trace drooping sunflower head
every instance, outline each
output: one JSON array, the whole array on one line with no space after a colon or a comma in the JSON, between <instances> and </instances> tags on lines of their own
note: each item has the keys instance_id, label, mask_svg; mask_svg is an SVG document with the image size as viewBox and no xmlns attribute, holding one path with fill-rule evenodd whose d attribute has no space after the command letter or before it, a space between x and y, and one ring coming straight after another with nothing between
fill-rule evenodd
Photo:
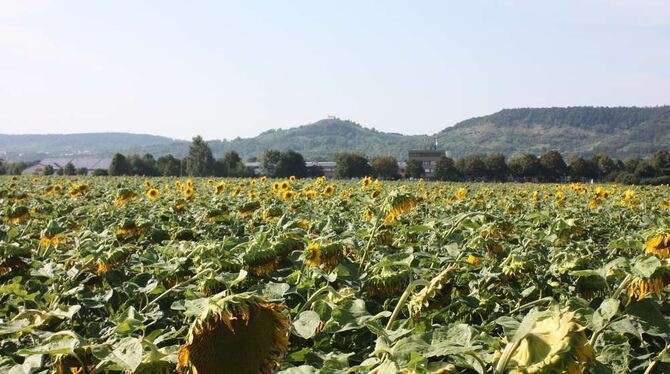
<instances>
[{"instance_id":1,"label":"drooping sunflower head","mask_svg":"<svg viewBox=\"0 0 670 374\"><path fill-rule=\"evenodd\" d=\"M258 276L264 276L274 272L277 268L279 261L279 256L273 249L256 249L247 253L243 256L243 260L246 270L253 275Z\"/></svg>"},{"instance_id":2,"label":"drooping sunflower head","mask_svg":"<svg viewBox=\"0 0 670 374\"><path fill-rule=\"evenodd\" d=\"M542 313L534 322L530 331L522 340L510 360L511 367L510 373L559 373L563 372L576 373L582 373L586 365L595 362L595 354L584 332L585 327L580 324L574 312L557 309L551 312Z\"/></svg>"},{"instance_id":3,"label":"drooping sunflower head","mask_svg":"<svg viewBox=\"0 0 670 374\"><path fill-rule=\"evenodd\" d=\"M339 243L333 243L326 246L321 246L317 241L309 244L305 252L305 259L308 265L313 267L320 266L326 270L330 270L337 266L344 251L343 245Z\"/></svg>"},{"instance_id":4,"label":"drooping sunflower head","mask_svg":"<svg viewBox=\"0 0 670 374\"><path fill-rule=\"evenodd\" d=\"M124 205L128 202L137 198L137 194L131 190L129 189L123 188L118 190L115 202L116 207L117 206L122 206Z\"/></svg>"},{"instance_id":5,"label":"drooping sunflower head","mask_svg":"<svg viewBox=\"0 0 670 374\"><path fill-rule=\"evenodd\" d=\"M243 293L222 297L218 294L209 299L209 306L194 322L189 332L186 343L179 349L177 371L181 373L206 374L213 373L272 373L278 368L281 357L288 351L288 318L282 312L282 306L265 302L261 297L250 293Z\"/></svg>"},{"instance_id":6,"label":"drooping sunflower head","mask_svg":"<svg viewBox=\"0 0 670 374\"><path fill-rule=\"evenodd\" d=\"M430 281L428 285L413 295L408 304L409 313L413 316L419 316L423 310L429 307L439 305L444 305L450 303L452 286L451 282L451 273L454 267L448 266Z\"/></svg>"},{"instance_id":7,"label":"drooping sunflower head","mask_svg":"<svg viewBox=\"0 0 670 374\"><path fill-rule=\"evenodd\" d=\"M303 250L305 246L303 242L297 239L290 237L286 237L282 239L272 247L275 252L280 258L284 258L294 251L299 250Z\"/></svg>"},{"instance_id":8,"label":"drooping sunflower head","mask_svg":"<svg viewBox=\"0 0 670 374\"><path fill-rule=\"evenodd\" d=\"M383 209L386 214L384 221L387 225L394 221L403 214L409 211L420 203L420 199L408 193L399 191L392 191L386 199Z\"/></svg>"},{"instance_id":9,"label":"drooping sunflower head","mask_svg":"<svg viewBox=\"0 0 670 374\"><path fill-rule=\"evenodd\" d=\"M249 215L258 210L261 206L260 202L256 201L252 201L244 204L240 207L238 211L240 215L245 216Z\"/></svg>"},{"instance_id":10,"label":"drooping sunflower head","mask_svg":"<svg viewBox=\"0 0 670 374\"><path fill-rule=\"evenodd\" d=\"M27 219L30 215L29 209L25 206L21 205L16 205L8 210L7 214L7 218L10 224L17 224L22 222Z\"/></svg>"},{"instance_id":11,"label":"drooping sunflower head","mask_svg":"<svg viewBox=\"0 0 670 374\"><path fill-rule=\"evenodd\" d=\"M215 187L215 192L217 195L221 194L225 190L226 184L226 183L222 181L223 182L218 183Z\"/></svg>"},{"instance_id":12,"label":"drooping sunflower head","mask_svg":"<svg viewBox=\"0 0 670 374\"><path fill-rule=\"evenodd\" d=\"M411 278L411 272L407 269L401 269L396 271L390 270L384 270L378 274L372 276L365 282L363 287L367 295L372 298L379 299L385 299L398 296L407 288Z\"/></svg>"},{"instance_id":13,"label":"drooping sunflower head","mask_svg":"<svg viewBox=\"0 0 670 374\"><path fill-rule=\"evenodd\" d=\"M660 233L650 238L647 242L645 248L645 252L653 254L662 259L670 258L670 233L664 232L665 233Z\"/></svg>"}]
</instances>

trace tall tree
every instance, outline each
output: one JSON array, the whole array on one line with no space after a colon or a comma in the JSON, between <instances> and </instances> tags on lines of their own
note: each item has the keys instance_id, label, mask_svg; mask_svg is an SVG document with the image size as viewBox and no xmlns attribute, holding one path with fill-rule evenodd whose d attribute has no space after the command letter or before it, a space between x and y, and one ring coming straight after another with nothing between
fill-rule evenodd
<instances>
[{"instance_id":1,"label":"tall tree","mask_svg":"<svg viewBox=\"0 0 670 374\"><path fill-rule=\"evenodd\" d=\"M459 179L459 172L455 165L454 160L446 156L442 156L436 163L433 174L434 179L445 181L454 181Z\"/></svg>"},{"instance_id":2,"label":"tall tree","mask_svg":"<svg viewBox=\"0 0 670 374\"><path fill-rule=\"evenodd\" d=\"M476 180L481 179L485 176L487 169L480 155L474 154L460 158L456 163L456 167L463 176L470 180Z\"/></svg>"},{"instance_id":3,"label":"tall tree","mask_svg":"<svg viewBox=\"0 0 670 374\"><path fill-rule=\"evenodd\" d=\"M299 178L304 178L307 174L307 170L305 162L303 156L299 153L289 150L286 152L281 153L279 161L276 166L275 175L277 177L284 178L292 176Z\"/></svg>"},{"instance_id":4,"label":"tall tree","mask_svg":"<svg viewBox=\"0 0 670 374\"><path fill-rule=\"evenodd\" d=\"M108 173L110 176L114 176L129 175L131 171L130 165L127 160L125 156L117 152L112 158L109 168Z\"/></svg>"},{"instance_id":5,"label":"tall tree","mask_svg":"<svg viewBox=\"0 0 670 374\"><path fill-rule=\"evenodd\" d=\"M186 169L189 176L207 176L212 174L214 165L214 160L211 149L207 143L203 139L200 134L192 139L192 143L189 149L188 155L186 159Z\"/></svg>"},{"instance_id":6,"label":"tall tree","mask_svg":"<svg viewBox=\"0 0 670 374\"><path fill-rule=\"evenodd\" d=\"M398 171L399 167L398 162L396 158L391 156L376 156L372 161L372 166L379 177L386 179L398 179Z\"/></svg>"},{"instance_id":7,"label":"tall tree","mask_svg":"<svg viewBox=\"0 0 670 374\"><path fill-rule=\"evenodd\" d=\"M421 162L417 160L408 160L406 164L405 177L411 178L415 178L417 179L423 177L425 174L425 170Z\"/></svg>"},{"instance_id":8,"label":"tall tree","mask_svg":"<svg viewBox=\"0 0 670 374\"><path fill-rule=\"evenodd\" d=\"M63 168L63 175L67 175L69 176L76 175L76 169L74 165L70 162L68 162Z\"/></svg>"},{"instance_id":9,"label":"tall tree","mask_svg":"<svg viewBox=\"0 0 670 374\"><path fill-rule=\"evenodd\" d=\"M575 157L571 159L569 166L569 174L573 180L579 180L596 178L597 176L596 166L592 162L581 157Z\"/></svg>"},{"instance_id":10,"label":"tall tree","mask_svg":"<svg viewBox=\"0 0 670 374\"><path fill-rule=\"evenodd\" d=\"M659 176L666 176L670 175L670 152L664 150L660 150L653 155L650 160L651 165L656 169Z\"/></svg>"},{"instance_id":11,"label":"tall tree","mask_svg":"<svg viewBox=\"0 0 670 374\"><path fill-rule=\"evenodd\" d=\"M48 176L53 175L55 171L53 166L50 164L49 164L45 166L43 170L43 175Z\"/></svg>"},{"instance_id":12,"label":"tall tree","mask_svg":"<svg viewBox=\"0 0 670 374\"><path fill-rule=\"evenodd\" d=\"M506 181L509 172L505 156L501 153L494 153L484 158L484 165L485 163L487 177L491 180L496 181Z\"/></svg>"},{"instance_id":13,"label":"tall tree","mask_svg":"<svg viewBox=\"0 0 670 374\"><path fill-rule=\"evenodd\" d=\"M261 170L261 174L266 175L270 177L276 177L276 170L281 158L282 154L279 150L269 149L262 154L261 159L261 163L260 168Z\"/></svg>"},{"instance_id":14,"label":"tall tree","mask_svg":"<svg viewBox=\"0 0 670 374\"><path fill-rule=\"evenodd\" d=\"M545 178L550 181L559 181L562 177L567 176L568 168L561 154L557 151L551 151L542 155L539 160L542 167Z\"/></svg>"},{"instance_id":15,"label":"tall tree","mask_svg":"<svg viewBox=\"0 0 670 374\"><path fill-rule=\"evenodd\" d=\"M519 180L528 180L540 177L542 172L541 165L537 156L530 154L523 154L525 155L518 156L509 160L508 167L512 175Z\"/></svg>"},{"instance_id":16,"label":"tall tree","mask_svg":"<svg viewBox=\"0 0 670 374\"><path fill-rule=\"evenodd\" d=\"M156 162L156 168L159 174L163 176L180 176L181 161L173 156L172 153L164 156L159 157Z\"/></svg>"},{"instance_id":17,"label":"tall tree","mask_svg":"<svg viewBox=\"0 0 670 374\"><path fill-rule=\"evenodd\" d=\"M372 169L368 162L367 158L363 155L359 153L341 153L335 156L336 161L335 174L336 178L348 178L363 177L372 174Z\"/></svg>"}]
</instances>

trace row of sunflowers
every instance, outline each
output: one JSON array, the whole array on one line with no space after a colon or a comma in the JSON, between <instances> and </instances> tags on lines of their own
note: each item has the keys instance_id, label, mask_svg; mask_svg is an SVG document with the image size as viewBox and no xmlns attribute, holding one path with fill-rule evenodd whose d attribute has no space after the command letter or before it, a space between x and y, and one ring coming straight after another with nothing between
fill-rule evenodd
<instances>
[{"instance_id":1,"label":"row of sunflowers","mask_svg":"<svg viewBox=\"0 0 670 374\"><path fill-rule=\"evenodd\" d=\"M571 184L505 184L380 181L369 178L353 181L332 181L324 179L190 179L123 177L0 177L0 373L362 373L655 373L670 372L670 307L670 187Z\"/></svg>"}]
</instances>

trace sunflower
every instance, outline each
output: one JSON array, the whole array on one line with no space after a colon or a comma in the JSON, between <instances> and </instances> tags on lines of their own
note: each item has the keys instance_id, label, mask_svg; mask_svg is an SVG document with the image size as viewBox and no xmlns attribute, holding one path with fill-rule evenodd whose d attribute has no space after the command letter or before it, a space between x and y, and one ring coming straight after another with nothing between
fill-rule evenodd
<instances>
[{"instance_id":1,"label":"sunflower","mask_svg":"<svg viewBox=\"0 0 670 374\"><path fill-rule=\"evenodd\" d=\"M117 248L109 252L104 258L97 260L98 267L96 273L97 275L101 275L106 273L116 268L123 263L135 252L135 247L126 246L124 247Z\"/></svg>"},{"instance_id":2,"label":"sunflower","mask_svg":"<svg viewBox=\"0 0 670 374\"><path fill-rule=\"evenodd\" d=\"M222 181L223 182L218 183L215 187L215 193L218 195L222 193L225 189L226 185L226 183Z\"/></svg>"},{"instance_id":3,"label":"sunflower","mask_svg":"<svg viewBox=\"0 0 670 374\"><path fill-rule=\"evenodd\" d=\"M467 197L468 191L466 188L460 188L456 193L455 195L454 195L457 200L463 200Z\"/></svg>"},{"instance_id":4,"label":"sunflower","mask_svg":"<svg viewBox=\"0 0 670 374\"><path fill-rule=\"evenodd\" d=\"M158 189L152 188L147 191L146 196L148 199L153 200L157 199L159 195L160 194Z\"/></svg>"},{"instance_id":5,"label":"sunflower","mask_svg":"<svg viewBox=\"0 0 670 374\"><path fill-rule=\"evenodd\" d=\"M361 180L361 188L364 189L365 189L370 186L371 183L372 185L372 180L368 175Z\"/></svg>"},{"instance_id":6,"label":"sunflower","mask_svg":"<svg viewBox=\"0 0 670 374\"><path fill-rule=\"evenodd\" d=\"M152 182L150 180L146 179L144 182L145 186L148 188L152 188L153 186Z\"/></svg>"},{"instance_id":7,"label":"sunflower","mask_svg":"<svg viewBox=\"0 0 670 374\"><path fill-rule=\"evenodd\" d=\"M334 243L323 247L318 243L310 243L305 252L305 258L308 265L313 267L317 266L321 266L327 271L332 270L338 263L344 251L344 247L338 243Z\"/></svg>"},{"instance_id":8,"label":"sunflower","mask_svg":"<svg viewBox=\"0 0 670 374\"><path fill-rule=\"evenodd\" d=\"M280 217L283 215L283 210L279 207L275 206L269 208L264 211L263 210L262 218L263 220L267 220L271 218L275 218Z\"/></svg>"},{"instance_id":9,"label":"sunflower","mask_svg":"<svg viewBox=\"0 0 670 374\"><path fill-rule=\"evenodd\" d=\"M260 182L264 184L267 180L267 176L263 176L260 178Z\"/></svg>"},{"instance_id":10,"label":"sunflower","mask_svg":"<svg viewBox=\"0 0 670 374\"><path fill-rule=\"evenodd\" d=\"M289 200L293 199L296 195L295 191L289 190L282 192L282 198L285 200Z\"/></svg>"},{"instance_id":11,"label":"sunflower","mask_svg":"<svg viewBox=\"0 0 670 374\"><path fill-rule=\"evenodd\" d=\"M279 184L279 188L281 191L285 191L289 189L290 185L288 181L283 181Z\"/></svg>"},{"instance_id":12,"label":"sunflower","mask_svg":"<svg viewBox=\"0 0 670 374\"><path fill-rule=\"evenodd\" d=\"M273 191L278 192L280 189L280 183L278 182L274 182L272 186Z\"/></svg>"},{"instance_id":13,"label":"sunflower","mask_svg":"<svg viewBox=\"0 0 670 374\"><path fill-rule=\"evenodd\" d=\"M182 192L185 198L189 199L194 195L195 191L192 185L188 186Z\"/></svg>"},{"instance_id":14,"label":"sunflower","mask_svg":"<svg viewBox=\"0 0 670 374\"><path fill-rule=\"evenodd\" d=\"M407 270L402 270L395 272L388 270L373 276L365 282L364 287L366 293L369 297L377 299L385 299L398 296L406 289L409 284L411 273Z\"/></svg>"},{"instance_id":15,"label":"sunflower","mask_svg":"<svg viewBox=\"0 0 670 374\"><path fill-rule=\"evenodd\" d=\"M304 230L308 230L311 224L309 220L304 219L300 219L295 222L295 226L296 226Z\"/></svg>"},{"instance_id":16,"label":"sunflower","mask_svg":"<svg viewBox=\"0 0 670 374\"><path fill-rule=\"evenodd\" d=\"M374 191L370 194L370 197L373 199L375 199L381 196L381 192L380 190L376 190Z\"/></svg>"},{"instance_id":17,"label":"sunflower","mask_svg":"<svg viewBox=\"0 0 670 374\"><path fill-rule=\"evenodd\" d=\"M652 237L647 241L645 249L645 253L651 253L662 259L667 259L670 255L670 233L660 233Z\"/></svg>"},{"instance_id":18,"label":"sunflower","mask_svg":"<svg viewBox=\"0 0 670 374\"><path fill-rule=\"evenodd\" d=\"M481 259L471 254L467 256L466 262L470 264L475 265L481 264Z\"/></svg>"},{"instance_id":19,"label":"sunflower","mask_svg":"<svg viewBox=\"0 0 670 374\"><path fill-rule=\"evenodd\" d=\"M423 310L429 307L441 306L450 303L451 299L452 286L451 282L451 273L454 267L449 265L436 276L430 280L429 284L413 295L408 304L410 315L415 316L419 316Z\"/></svg>"},{"instance_id":20,"label":"sunflower","mask_svg":"<svg viewBox=\"0 0 670 374\"><path fill-rule=\"evenodd\" d=\"M296 181L296 177L293 175L289 177L290 182L294 182Z\"/></svg>"},{"instance_id":21,"label":"sunflower","mask_svg":"<svg viewBox=\"0 0 670 374\"><path fill-rule=\"evenodd\" d=\"M15 206L10 209L7 214L7 217L10 224L18 224L22 222L27 219L30 215L28 208L22 205L18 205L20 206Z\"/></svg>"},{"instance_id":22,"label":"sunflower","mask_svg":"<svg viewBox=\"0 0 670 374\"><path fill-rule=\"evenodd\" d=\"M261 249L259 250L254 250L249 252L243 256L243 260L245 267L250 274L257 276L265 276L275 271L279 262L278 254L273 249Z\"/></svg>"},{"instance_id":23,"label":"sunflower","mask_svg":"<svg viewBox=\"0 0 670 374\"><path fill-rule=\"evenodd\" d=\"M124 189L120 189L117 193L117 196L115 201L115 205L118 207L125 205L128 201L135 200L138 196L136 193L128 189L122 188Z\"/></svg>"},{"instance_id":24,"label":"sunflower","mask_svg":"<svg viewBox=\"0 0 670 374\"><path fill-rule=\"evenodd\" d=\"M326 196L330 197L331 196L335 193L336 189L335 185L331 185L333 184L326 186L323 192L323 195Z\"/></svg>"},{"instance_id":25,"label":"sunflower","mask_svg":"<svg viewBox=\"0 0 670 374\"><path fill-rule=\"evenodd\" d=\"M367 209L363 214L364 218L369 221L373 219L374 215L374 214L371 210Z\"/></svg>"},{"instance_id":26,"label":"sunflower","mask_svg":"<svg viewBox=\"0 0 670 374\"><path fill-rule=\"evenodd\" d=\"M231 373L272 373L278 369L281 357L288 351L288 317L281 313L283 306L268 303L259 296L249 293L242 293L223 297L218 294L209 299L208 307L194 322L188 334L186 343L179 349L177 371L181 373L209 374L214 373L226 374Z\"/></svg>"},{"instance_id":27,"label":"sunflower","mask_svg":"<svg viewBox=\"0 0 670 374\"><path fill-rule=\"evenodd\" d=\"M133 236L137 234L140 234L143 230L139 227L136 225L135 221L129 218L128 218L123 221L123 222L120 227L116 230L116 234L123 236Z\"/></svg>"},{"instance_id":28,"label":"sunflower","mask_svg":"<svg viewBox=\"0 0 670 374\"><path fill-rule=\"evenodd\" d=\"M420 203L420 199L413 196L405 193L400 193L395 191L389 195L387 203L385 209L388 212L383 222L388 225L393 222L396 218L412 209Z\"/></svg>"},{"instance_id":29,"label":"sunflower","mask_svg":"<svg viewBox=\"0 0 670 374\"><path fill-rule=\"evenodd\" d=\"M251 214L257 210L261 207L261 204L257 201L252 201L242 205L238 210L239 214L243 216L246 216Z\"/></svg>"},{"instance_id":30,"label":"sunflower","mask_svg":"<svg viewBox=\"0 0 670 374\"><path fill-rule=\"evenodd\" d=\"M509 373L552 373L557 372L580 373L584 372L584 367L595 362L595 353L588 340L585 333L586 328L578 323L575 313L556 309L552 312L545 312L534 322L529 332L524 336L519 344L509 343L502 355L512 356L508 362Z\"/></svg>"},{"instance_id":31,"label":"sunflower","mask_svg":"<svg viewBox=\"0 0 670 374\"><path fill-rule=\"evenodd\" d=\"M180 199L175 202L175 206L174 206L176 210L181 210L185 209L187 203L185 200L181 199Z\"/></svg>"}]
</instances>

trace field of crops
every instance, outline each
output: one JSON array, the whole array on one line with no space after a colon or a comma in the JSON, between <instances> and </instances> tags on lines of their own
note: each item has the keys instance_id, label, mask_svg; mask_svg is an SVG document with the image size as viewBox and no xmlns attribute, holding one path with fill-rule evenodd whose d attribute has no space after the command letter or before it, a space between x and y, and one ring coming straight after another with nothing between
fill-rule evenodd
<instances>
[{"instance_id":1,"label":"field of crops","mask_svg":"<svg viewBox=\"0 0 670 374\"><path fill-rule=\"evenodd\" d=\"M0 180L0 373L79 373L102 372L147 373L367 372L512 373L670 373L670 304L668 300L670 241L670 187L631 187L611 185L466 184L419 182L235 179L229 180L138 178L6 177Z\"/></svg>"}]
</instances>

